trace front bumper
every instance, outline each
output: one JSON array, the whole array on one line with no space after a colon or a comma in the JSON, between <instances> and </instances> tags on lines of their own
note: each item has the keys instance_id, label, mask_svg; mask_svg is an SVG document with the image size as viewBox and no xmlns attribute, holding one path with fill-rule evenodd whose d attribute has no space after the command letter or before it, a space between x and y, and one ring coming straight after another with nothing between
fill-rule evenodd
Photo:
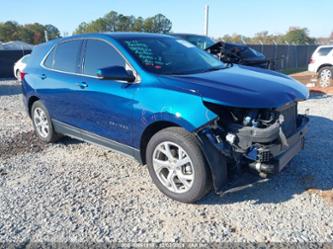
<instances>
[{"instance_id":1,"label":"front bumper","mask_svg":"<svg viewBox=\"0 0 333 249\"><path fill-rule=\"evenodd\" d=\"M246 166L257 171L261 175L276 174L286 167L290 161L301 151L304 146L304 138L308 130L308 125L309 121L308 117L302 115L298 115L298 119L296 132L286 137L284 141L278 138L270 142L266 142L262 144L258 143L253 143L247 150L237 150L229 143L221 138L219 132L213 128L214 124L212 124L201 130L196 134L200 142L201 146L206 158L211 172L214 188L216 193L224 192L222 191L227 182L227 176L236 168ZM229 165L233 165L231 169Z\"/></svg>"}]
</instances>

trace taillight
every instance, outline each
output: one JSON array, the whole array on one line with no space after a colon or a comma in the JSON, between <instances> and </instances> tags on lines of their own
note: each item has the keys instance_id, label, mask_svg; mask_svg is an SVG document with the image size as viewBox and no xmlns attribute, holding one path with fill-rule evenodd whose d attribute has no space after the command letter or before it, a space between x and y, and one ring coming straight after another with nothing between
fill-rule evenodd
<instances>
[{"instance_id":1,"label":"taillight","mask_svg":"<svg viewBox=\"0 0 333 249\"><path fill-rule=\"evenodd\" d=\"M311 57L309 61L309 64L314 64L315 62L315 60Z\"/></svg>"},{"instance_id":2,"label":"taillight","mask_svg":"<svg viewBox=\"0 0 333 249\"><path fill-rule=\"evenodd\" d=\"M20 71L20 80L23 80L25 76L27 73L26 73L22 71Z\"/></svg>"}]
</instances>

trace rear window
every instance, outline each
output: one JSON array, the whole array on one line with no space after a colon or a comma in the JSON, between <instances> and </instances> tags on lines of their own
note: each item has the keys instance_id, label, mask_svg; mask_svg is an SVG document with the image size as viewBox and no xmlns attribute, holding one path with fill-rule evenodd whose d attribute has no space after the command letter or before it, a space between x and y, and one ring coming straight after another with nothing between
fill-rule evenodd
<instances>
[{"instance_id":1,"label":"rear window","mask_svg":"<svg viewBox=\"0 0 333 249\"><path fill-rule=\"evenodd\" d=\"M324 48L320 48L317 53L318 53L319 56L324 56L328 55L331 51L333 47L326 47Z\"/></svg>"},{"instance_id":2,"label":"rear window","mask_svg":"<svg viewBox=\"0 0 333 249\"><path fill-rule=\"evenodd\" d=\"M56 48L52 50L45 61L44 65L50 68L66 72L77 72L79 68L80 64L79 57L81 49L82 41L83 40L75 40L73 41L65 42L58 44Z\"/></svg>"}]
</instances>

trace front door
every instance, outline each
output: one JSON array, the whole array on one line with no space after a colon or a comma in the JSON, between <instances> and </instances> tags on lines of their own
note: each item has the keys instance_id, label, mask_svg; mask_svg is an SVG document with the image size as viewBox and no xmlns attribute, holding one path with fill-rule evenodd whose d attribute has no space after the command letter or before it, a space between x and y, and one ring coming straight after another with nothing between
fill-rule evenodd
<instances>
[{"instance_id":1,"label":"front door","mask_svg":"<svg viewBox=\"0 0 333 249\"><path fill-rule=\"evenodd\" d=\"M111 44L103 40L87 39L84 44L83 51L83 59L81 83L83 87L79 90L80 107L78 115L80 118L80 128L88 132L99 136L103 138L107 138L120 143L130 145L131 143L131 133L133 122L133 105L135 104L134 97L138 84L129 84L125 82L110 80L99 79L97 76L97 70L105 67L118 66L128 67L125 60L116 50Z\"/></svg>"}]
</instances>

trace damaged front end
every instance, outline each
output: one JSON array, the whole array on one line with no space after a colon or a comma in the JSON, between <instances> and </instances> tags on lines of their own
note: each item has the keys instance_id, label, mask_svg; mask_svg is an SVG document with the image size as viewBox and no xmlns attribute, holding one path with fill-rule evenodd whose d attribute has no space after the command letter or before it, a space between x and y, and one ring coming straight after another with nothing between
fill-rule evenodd
<instances>
[{"instance_id":1,"label":"damaged front end","mask_svg":"<svg viewBox=\"0 0 333 249\"><path fill-rule=\"evenodd\" d=\"M266 68L266 69L271 67L271 63L264 55L257 51L244 45L229 43L227 43L220 41L205 49L209 53L213 54L225 63L229 63L240 64L248 66L260 67L261 68Z\"/></svg>"},{"instance_id":2,"label":"damaged front end","mask_svg":"<svg viewBox=\"0 0 333 249\"><path fill-rule=\"evenodd\" d=\"M216 192L220 192L225 182L226 170L229 174L235 172L239 172L243 167L247 167L257 172L263 177L280 172L288 163L304 146L304 138L309 120L306 115L299 115L297 111L297 102L289 104L277 109L256 109L234 108L227 107L216 104L205 102L206 107L217 114L218 118L198 131L197 134L202 144L203 150L205 154L212 172L213 184Z\"/></svg>"}]
</instances>

